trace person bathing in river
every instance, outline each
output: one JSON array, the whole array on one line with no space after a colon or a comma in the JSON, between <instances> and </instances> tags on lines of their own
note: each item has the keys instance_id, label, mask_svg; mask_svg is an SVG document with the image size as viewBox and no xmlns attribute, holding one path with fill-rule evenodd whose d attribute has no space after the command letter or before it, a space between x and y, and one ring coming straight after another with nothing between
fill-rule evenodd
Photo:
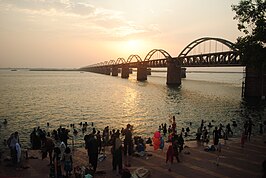
<instances>
[{"instance_id":1,"label":"person bathing in river","mask_svg":"<svg viewBox=\"0 0 266 178\"><path fill-rule=\"evenodd\" d=\"M176 125L175 116L173 116L172 127L172 132L176 134L177 133L176 130Z\"/></svg>"}]
</instances>

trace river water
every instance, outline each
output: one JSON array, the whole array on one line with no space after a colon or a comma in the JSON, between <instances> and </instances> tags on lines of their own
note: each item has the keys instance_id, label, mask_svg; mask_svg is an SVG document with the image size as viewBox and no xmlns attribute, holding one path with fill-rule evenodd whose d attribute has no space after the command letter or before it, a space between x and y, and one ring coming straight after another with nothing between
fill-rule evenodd
<instances>
[{"instance_id":1,"label":"river water","mask_svg":"<svg viewBox=\"0 0 266 178\"><path fill-rule=\"evenodd\" d=\"M39 126L47 131L51 131L61 125L71 130L69 124L74 123L79 133L77 140L77 144L81 145L83 142L83 135L80 127L77 123L84 122L93 123L97 129L102 130L107 125L112 129L120 129L129 123L134 126L134 134L146 137L151 137L161 123L165 123L170 124L169 118L174 115L176 116L177 126L179 132L182 127L190 127L190 136L186 139L193 139L202 119L206 120L206 124L212 121L213 125L232 123L232 121L236 121L238 125L234 130L236 136L240 134L243 124L247 117L251 117L255 121L254 133L258 133L259 124L265 116L265 106L250 106L241 100L241 84L243 79L242 68L232 68L228 69L222 68L192 68L187 71L205 71L205 73L196 73L198 72L187 73L187 78L182 80L182 85L179 87L168 87L166 84L166 74L162 72L153 72L146 82L140 82L136 81L136 73L131 74L129 79L85 72L64 72L52 71L46 72L22 70L15 71L5 70L0 70L0 122L7 118L8 124L0 127L1 142L9 136L13 131L18 131L23 145L29 146L29 135L33 128ZM214 73L209 71L226 71L226 73ZM88 132L92 131L90 126ZM47 122L51 124L47 127ZM233 73L229 71L237 72L239 73ZM191 126L188 124L192 122Z\"/></svg>"}]
</instances>

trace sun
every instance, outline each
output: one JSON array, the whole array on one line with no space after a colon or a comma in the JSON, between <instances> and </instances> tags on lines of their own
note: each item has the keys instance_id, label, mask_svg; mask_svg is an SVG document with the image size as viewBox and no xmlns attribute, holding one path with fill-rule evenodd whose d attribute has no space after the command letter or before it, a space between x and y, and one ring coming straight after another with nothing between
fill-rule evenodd
<instances>
[{"instance_id":1,"label":"sun","mask_svg":"<svg viewBox=\"0 0 266 178\"><path fill-rule=\"evenodd\" d=\"M128 51L137 52L141 50L143 46L142 42L139 40L128 40L126 46L126 47Z\"/></svg>"},{"instance_id":2,"label":"sun","mask_svg":"<svg viewBox=\"0 0 266 178\"><path fill-rule=\"evenodd\" d=\"M112 44L111 46L118 55L119 56L121 57L122 56L125 58L129 57L128 56L133 54L136 55L142 56L146 54L147 50L147 42L141 39L125 39L125 40L118 42Z\"/></svg>"},{"instance_id":3,"label":"sun","mask_svg":"<svg viewBox=\"0 0 266 178\"><path fill-rule=\"evenodd\" d=\"M135 48L138 47L139 43L139 41L137 40L130 40L128 41L127 42L127 46L131 48Z\"/></svg>"}]
</instances>

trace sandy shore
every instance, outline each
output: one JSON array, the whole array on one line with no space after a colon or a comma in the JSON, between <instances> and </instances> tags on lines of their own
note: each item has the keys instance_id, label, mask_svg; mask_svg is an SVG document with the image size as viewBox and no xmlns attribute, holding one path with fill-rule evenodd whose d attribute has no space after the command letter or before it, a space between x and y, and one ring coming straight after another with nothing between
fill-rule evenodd
<instances>
[{"instance_id":1,"label":"sandy shore","mask_svg":"<svg viewBox=\"0 0 266 178\"><path fill-rule=\"evenodd\" d=\"M181 161L179 164L174 160L172 167L172 172L168 171L169 166L165 162L167 143L164 150L153 151L153 147L147 146L148 153L152 155L147 157L132 157L128 158L131 166L126 168L132 172L138 168L143 167L149 170L151 174L150 177L159 178L170 178L174 177L181 178L199 177L210 178L219 177L246 178L266 177L266 176L262 168L262 163L266 158L266 145L263 141L262 136L256 136L251 138L251 141L245 143L244 148L240 147L240 138L232 138L225 143L222 139L222 150L220 157L219 166L216 165L216 160L218 153L217 151L209 152L204 151L204 145L200 145L195 141L191 141L185 142L186 147L180 155L179 157ZM16 168L11 166L9 161L4 160L5 156L1 159L0 168L0 178L15 177L35 178L49 177L49 173L48 158L41 160L40 151L32 150L28 150L28 155L30 159L24 159L22 162L22 168ZM110 147L107 147L106 152L107 158L103 161L98 163L98 169L97 167L98 174L96 173L94 177L119 177L114 170L112 172L112 156L110 153ZM74 161L74 166L88 166L88 160L85 148L76 148L73 153ZM9 153L7 149L6 151L7 155ZM123 158L123 162L125 162L125 158ZM75 177L73 174L71 177Z\"/></svg>"}]
</instances>

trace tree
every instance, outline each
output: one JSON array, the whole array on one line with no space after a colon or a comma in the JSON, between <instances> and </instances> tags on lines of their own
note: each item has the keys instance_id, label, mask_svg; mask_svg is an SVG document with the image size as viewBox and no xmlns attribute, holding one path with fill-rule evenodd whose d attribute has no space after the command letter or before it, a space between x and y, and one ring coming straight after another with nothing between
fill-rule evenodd
<instances>
[{"instance_id":1,"label":"tree","mask_svg":"<svg viewBox=\"0 0 266 178\"><path fill-rule=\"evenodd\" d=\"M232 10L236 12L235 20L238 20L238 29L243 32L244 32L246 36L238 38L236 44L237 48L239 49L242 56L243 61L247 66L254 67L262 71L266 69L266 12L266 0L241 0L238 5L232 5Z\"/></svg>"}]
</instances>

